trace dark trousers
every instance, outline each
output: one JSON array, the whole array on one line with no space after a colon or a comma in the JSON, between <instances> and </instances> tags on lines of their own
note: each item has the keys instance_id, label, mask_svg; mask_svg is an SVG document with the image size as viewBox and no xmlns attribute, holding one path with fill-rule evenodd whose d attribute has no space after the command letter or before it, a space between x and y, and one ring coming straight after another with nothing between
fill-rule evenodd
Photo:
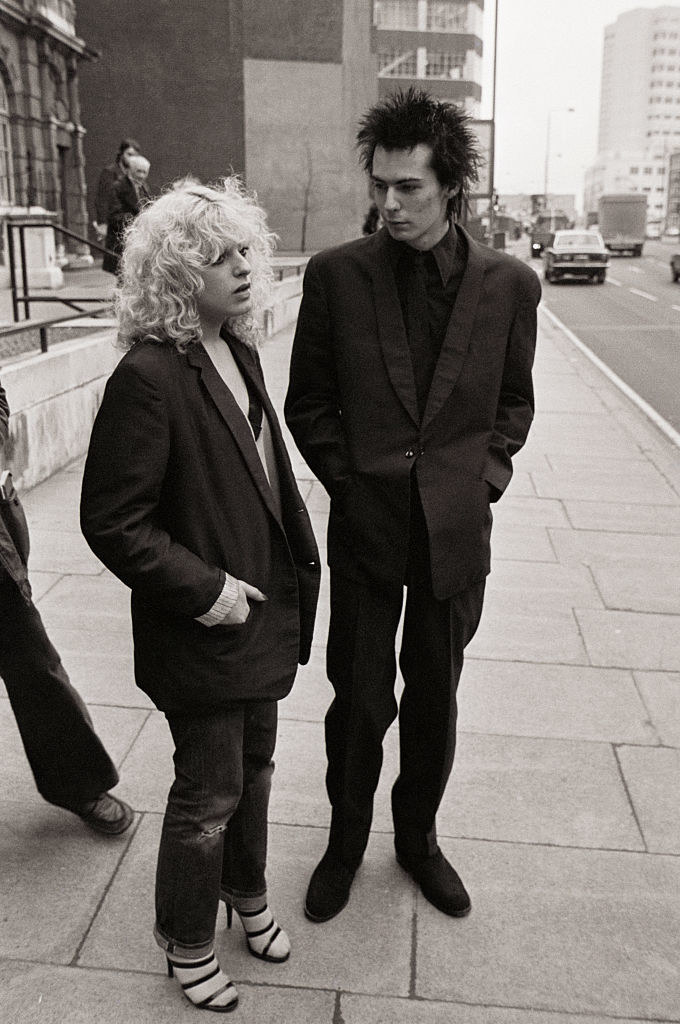
<instances>
[{"instance_id":1,"label":"dark trousers","mask_svg":"<svg viewBox=\"0 0 680 1024\"><path fill-rule=\"evenodd\" d=\"M277 725L277 701L260 702L239 702L204 715L166 715L175 744L175 780L170 790L162 830L156 877L156 939L167 951L198 956L212 948L220 895L248 898L263 896L266 892L267 819Z\"/></svg>"},{"instance_id":2,"label":"dark trousers","mask_svg":"<svg viewBox=\"0 0 680 1024\"><path fill-rule=\"evenodd\" d=\"M476 632L482 609L485 580L443 602L434 598L431 588L426 528L416 493L412 510L410 554L406 580L406 603L399 663L405 686L398 709L395 694L396 667L395 640L404 601L404 586L354 580L331 571L331 613L327 654L327 674L336 694L325 719L328 766L326 781L332 812L329 848L353 871L360 863L369 838L374 797L382 765L384 733L399 713L400 771L391 793L396 852L411 863L437 852L435 817L453 765L456 739L457 706L456 691L463 665L464 649Z\"/></svg>"},{"instance_id":3,"label":"dark trousers","mask_svg":"<svg viewBox=\"0 0 680 1024\"><path fill-rule=\"evenodd\" d=\"M72 685L56 651L48 637L37 609L23 601L14 582L6 577L0 577L0 675L3 679L31 769L39 792L50 803L72 810L77 810L117 784L119 775L95 732L86 706Z\"/></svg>"}]
</instances>

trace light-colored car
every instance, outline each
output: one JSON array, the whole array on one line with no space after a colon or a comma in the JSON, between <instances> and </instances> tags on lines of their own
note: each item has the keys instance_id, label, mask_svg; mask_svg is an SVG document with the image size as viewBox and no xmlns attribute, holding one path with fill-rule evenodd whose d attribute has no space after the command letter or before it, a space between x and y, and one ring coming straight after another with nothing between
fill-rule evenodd
<instances>
[{"instance_id":1,"label":"light-colored car","mask_svg":"<svg viewBox=\"0 0 680 1024\"><path fill-rule=\"evenodd\" d=\"M599 230L563 230L556 232L552 245L545 250L543 255L545 280L552 283L564 278L586 278L600 284L605 281L609 255Z\"/></svg>"}]
</instances>

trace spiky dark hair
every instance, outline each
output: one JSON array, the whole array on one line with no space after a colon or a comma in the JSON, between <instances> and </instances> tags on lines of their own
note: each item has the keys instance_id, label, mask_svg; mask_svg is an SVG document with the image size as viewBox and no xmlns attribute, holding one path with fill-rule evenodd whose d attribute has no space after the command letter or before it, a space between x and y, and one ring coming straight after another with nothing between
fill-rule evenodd
<instances>
[{"instance_id":1,"label":"spiky dark hair","mask_svg":"<svg viewBox=\"0 0 680 1024\"><path fill-rule=\"evenodd\" d=\"M431 166L440 184L445 187L459 186L459 190L449 201L449 213L457 218L468 201L470 186L479 180L479 169L482 159L477 138L471 127L472 119L460 106L437 99L421 89L410 87L407 91L400 90L386 97L375 105L361 118L357 141L361 163L367 173L371 174L375 148L379 146L388 151L405 149L409 150L420 144L428 145L432 151Z\"/></svg>"}]
</instances>

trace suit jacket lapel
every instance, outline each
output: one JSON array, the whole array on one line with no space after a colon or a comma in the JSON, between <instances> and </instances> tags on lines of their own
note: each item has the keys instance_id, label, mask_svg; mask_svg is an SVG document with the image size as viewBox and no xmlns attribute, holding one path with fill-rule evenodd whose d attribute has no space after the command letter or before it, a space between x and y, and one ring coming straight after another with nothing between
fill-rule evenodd
<instances>
[{"instance_id":1,"label":"suit jacket lapel","mask_svg":"<svg viewBox=\"0 0 680 1024\"><path fill-rule=\"evenodd\" d=\"M264 502L275 518L280 521L272 491L255 444L251 429L246 418L203 347L198 344L192 344L187 351L187 361L200 371L202 381L231 433L245 461ZM252 372L248 372L245 361L237 354L233 355L240 368L256 386L266 414L274 413L271 404Z\"/></svg>"},{"instance_id":2,"label":"suit jacket lapel","mask_svg":"<svg viewBox=\"0 0 680 1024\"><path fill-rule=\"evenodd\" d=\"M379 338L388 375L397 396L416 425L420 423L412 363L396 284L387 249L386 229L382 228L374 237L376 250L366 253L365 267L370 275L372 282Z\"/></svg>"},{"instance_id":3,"label":"suit jacket lapel","mask_svg":"<svg viewBox=\"0 0 680 1024\"><path fill-rule=\"evenodd\" d=\"M467 265L458 292L439 357L435 369L423 417L422 428L426 427L440 409L450 394L460 374L470 343L475 314L480 297L485 267L485 248L465 233L468 246L468 254Z\"/></svg>"}]
</instances>

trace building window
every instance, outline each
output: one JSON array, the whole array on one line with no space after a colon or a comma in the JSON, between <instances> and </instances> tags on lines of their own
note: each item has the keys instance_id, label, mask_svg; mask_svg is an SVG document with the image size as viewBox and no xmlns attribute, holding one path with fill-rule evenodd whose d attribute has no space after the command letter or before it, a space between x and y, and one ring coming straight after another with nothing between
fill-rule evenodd
<instances>
[{"instance_id":1,"label":"building window","mask_svg":"<svg viewBox=\"0 0 680 1024\"><path fill-rule=\"evenodd\" d=\"M418 30L418 0L376 0L374 7L374 23L377 29L407 30Z\"/></svg>"},{"instance_id":2,"label":"building window","mask_svg":"<svg viewBox=\"0 0 680 1024\"><path fill-rule=\"evenodd\" d=\"M405 52L394 50L378 51L378 71L379 77L413 78L417 76L417 56L415 50Z\"/></svg>"},{"instance_id":3,"label":"building window","mask_svg":"<svg viewBox=\"0 0 680 1024\"><path fill-rule=\"evenodd\" d=\"M630 168L630 175L634 175L639 173L639 168L636 166Z\"/></svg>"},{"instance_id":4,"label":"building window","mask_svg":"<svg viewBox=\"0 0 680 1024\"><path fill-rule=\"evenodd\" d=\"M13 166L11 146L10 116L9 101L4 83L0 77L0 204L11 205L13 201Z\"/></svg>"},{"instance_id":5,"label":"building window","mask_svg":"<svg viewBox=\"0 0 680 1024\"><path fill-rule=\"evenodd\" d=\"M427 52L426 77L436 79L454 79L461 80L464 76L464 58L454 53L446 52Z\"/></svg>"},{"instance_id":6,"label":"building window","mask_svg":"<svg viewBox=\"0 0 680 1024\"><path fill-rule=\"evenodd\" d=\"M456 0L429 0L427 8L427 29L431 31L446 32L456 32L465 33L469 31L468 24L468 18L467 3Z\"/></svg>"}]
</instances>

